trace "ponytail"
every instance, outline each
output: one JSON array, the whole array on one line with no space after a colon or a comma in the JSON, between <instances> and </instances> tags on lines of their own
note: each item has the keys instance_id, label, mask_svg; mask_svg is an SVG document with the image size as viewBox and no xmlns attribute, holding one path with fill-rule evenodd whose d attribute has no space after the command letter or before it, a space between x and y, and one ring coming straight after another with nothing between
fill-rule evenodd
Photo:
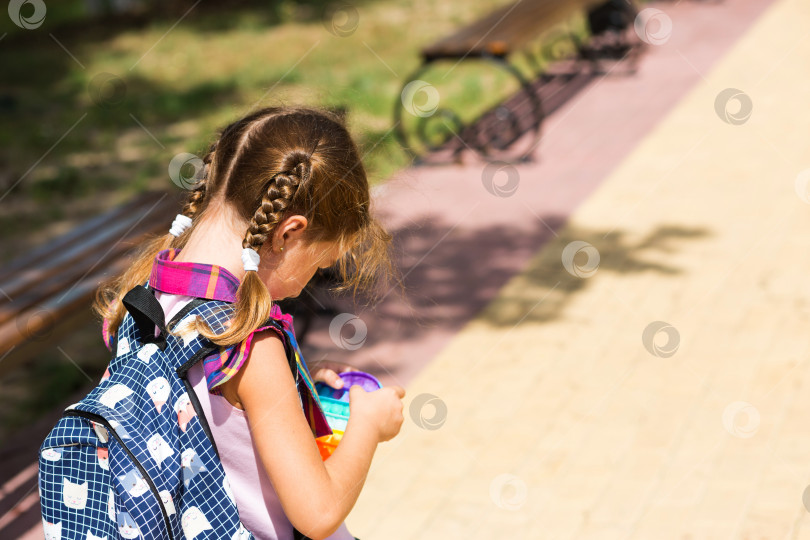
<instances>
[{"instance_id":1,"label":"ponytail","mask_svg":"<svg viewBox=\"0 0 810 540\"><path fill-rule=\"evenodd\" d=\"M168 233L162 236L153 236L146 241L124 273L117 277L102 284L96 292L93 309L102 319L105 327L111 336L115 334L125 315L126 311L121 299L130 289L147 281L150 275L154 259L160 251L184 244L189 234L186 230L179 238Z\"/></svg>"},{"instance_id":2,"label":"ponytail","mask_svg":"<svg viewBox=\"0 0 810 540\"><path fill-rule=\"evenodd\" d=\"M149 278L154 260L161 251L172 248L180 248L185 245L190 235L189 227L182 227L180 233L176 237L173 223L172 231L164 235L148 237L135 256L133 261L121 275L102 284L96 292L92 308L102 319L105 330L111 336L115 334L127 311L121 301L124 295L135 286L144 284ZM215 142L202 160L204 165L202 177L189 193L180 215L193 219L200 214L207 203L208 171L215 154L217 143Z\"/></svg>"}]
</instances>

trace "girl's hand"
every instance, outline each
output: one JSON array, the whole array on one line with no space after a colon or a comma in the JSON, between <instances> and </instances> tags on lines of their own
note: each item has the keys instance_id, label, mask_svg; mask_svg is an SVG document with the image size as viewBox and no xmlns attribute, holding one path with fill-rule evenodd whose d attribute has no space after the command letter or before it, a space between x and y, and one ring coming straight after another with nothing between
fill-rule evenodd
<instances>
[{"instance_id":1,"label":"girl's hand","mask_svg":"<svg viewBox=\"0 0 810 540\"><path fill-rule=\"evenodd\" d=\"M336 362L321 360L313 363L310 369L312 376L314 382L323 382L332 388L339 389L343 389L343 380L339 377L339 373L358 370L348 365Z\"/></svg>"},{"instance_id":2,"label":"girl's hand","mask_svg":"<svg viewBox=\"0 0 810 540\"><path fill-rule=\"evenodd\" d=\"M404 419L402 412L403 408L402 399L406 392L401 386L389 386L367 393L361 386L354 385L349 389L350 407L349 423L360 421L373 429L379 442L384 442L390 440L398 434Z\"/></svg>"}]
</instances>

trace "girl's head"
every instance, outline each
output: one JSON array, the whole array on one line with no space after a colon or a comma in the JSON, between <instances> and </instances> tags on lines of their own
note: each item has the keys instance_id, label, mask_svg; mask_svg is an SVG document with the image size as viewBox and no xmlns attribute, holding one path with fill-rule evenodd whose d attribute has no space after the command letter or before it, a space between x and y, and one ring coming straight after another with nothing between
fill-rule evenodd
<instances>
[{"instance_id":1,"label":"girl's head","mask_svg":"<svg viewBox=\"0 0 810 540\"><path fill-rule=\"evenodd\" d=\"M241 236L241 247L254 249L264 261L273 260L272 268L262 263L258 272L246 272L239 288L235 312L227 332L213 336L202 327L201 333L221 345L238 343L268 318L273 300L296 295L318 268L336 264L346 287L357 290L371 284L381 268L391 269L387 249L390 237L371 215L368 181L358 151L341 119L330 112L305 107L272 107L259 110L225 127L204 158L205 175L190 193L182 213L193 219L191 228L176 238L168 233L147 245L126 273L100 290L95 307L108 322L110 333L115 332L125 313L119 299L131 288L146 281L155 256L161 249L184 247L199 226L202 233L207 223L227 221Z\"/></svg>"}]
</instances>

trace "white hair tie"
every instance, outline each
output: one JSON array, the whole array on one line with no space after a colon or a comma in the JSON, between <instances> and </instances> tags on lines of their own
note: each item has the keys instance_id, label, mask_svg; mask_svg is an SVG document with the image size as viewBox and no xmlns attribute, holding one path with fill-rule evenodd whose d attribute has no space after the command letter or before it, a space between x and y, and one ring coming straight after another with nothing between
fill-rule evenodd
<instances>
[{"instance_id":1,"label":"white hair tie","mask_svg":"<svg viewBox=\"0 0 810 540\"><path fill-rule=\"evenodd\" d=\"M260 256L258 252L251 248L243 248L241 258L246 272L251 271L257 271L260 260Z\"/></svg>"},{"instance_id":2,"label":"white hair tie","mask_svg":"<svg viewBox=\"0 0 810 540\"><path fill-rule=\"evenodd\" d=\"M175 218L170 229L169 233L177 238L179 236L192 225L192 219L187 216L180 214L178 214Z\"/></svg>"}]
</instances>

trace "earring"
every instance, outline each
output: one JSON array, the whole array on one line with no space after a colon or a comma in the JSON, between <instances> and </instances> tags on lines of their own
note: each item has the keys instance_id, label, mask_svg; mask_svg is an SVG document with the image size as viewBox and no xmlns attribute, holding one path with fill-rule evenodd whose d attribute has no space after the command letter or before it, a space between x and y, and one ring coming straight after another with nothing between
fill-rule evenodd
<instances>
[{"instance_id":1,"label":"earring","mask_svg":"<svg viewBox=\"0 0 810 540\"><path fill-rule=\"evenodd\" d=\"M284 247L282 245L279 249L280 252L283 252L284 251Z\"/></svg>"}]
</instances>

